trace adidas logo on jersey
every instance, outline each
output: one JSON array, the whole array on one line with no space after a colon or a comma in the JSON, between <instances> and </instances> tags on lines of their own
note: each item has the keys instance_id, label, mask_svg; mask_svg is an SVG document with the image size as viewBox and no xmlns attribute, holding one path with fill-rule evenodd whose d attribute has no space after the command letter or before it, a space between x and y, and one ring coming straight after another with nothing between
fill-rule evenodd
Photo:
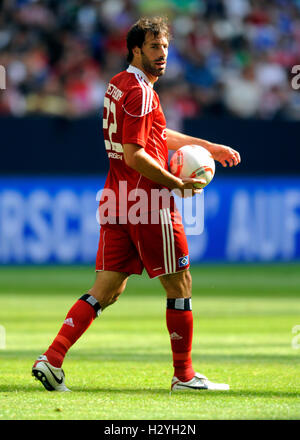
<instances>
[{"instance_id":1,"label":"adidas logo on jersey","mask_svg":"<svg viewBox=\"0 0 300 440\"><path fill-rule=\"evenodd\" d=\"M170 335L171 340L178 340L183 339L183 337L179 335L175 332L174 332L171 334Z\"/></svg>"},{"instance_id":2,"label":"adidas logo on jersey","mask_svg":"<svg viewBox=\"0 0 300 440\"><path fill-rule=\"evenodd\" d=\"M65 318L64 324L68 325L72 327L74 327L74 324L72 318L67 318L66 320Z\"/></svg>"}]
</instances>

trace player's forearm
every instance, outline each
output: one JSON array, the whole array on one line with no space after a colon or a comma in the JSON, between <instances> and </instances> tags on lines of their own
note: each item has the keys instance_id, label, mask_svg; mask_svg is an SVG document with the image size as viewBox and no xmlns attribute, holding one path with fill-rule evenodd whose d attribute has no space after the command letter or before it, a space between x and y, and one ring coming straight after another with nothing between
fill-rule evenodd
<instances>
[{"instance_id":1,"label":"player's forearm","mask_svg":"<svg viewBox=\"0 0 300 440\"><path fill-rule=\"evenodd\" d=\"M225 168L228 164L230 167L238 165L241 161L239 152L228 146L214 143L210 142L206 140L189 136L170 129L166 129L167 139L167 145L168 149L177 150L181 147L185 145L198 145L203 147L208 150L211 154L214 160L219 161Z\"/></svg>"},{"instance_id":2,"label":"player's forearm","mask_svg":"<svg viewBox=\"0 0 300 440\"><path fill-rule=\"evenodd\" d=\"M206 140L198 138L183 134L174 130L168 129L166 129L167 137L167 145L168 149L172 150L176 150L185 145L199 145L205 148L209 151L211 152L211 150L214 144Z\"/></svg>"},{"instance_id":3,"label":"player's forearm","mask_svg":"<svg viewBox=\"0 0 300 440\"><path fill-rule=\"evenodd\" d=\"M167 187L171 189L181 188L183 185L182 180L176 177L159 165L143 148L139 148L135 149L133 145L128 144L124 146L124 157L126 164L138 172L145 177L151 180L156 183Z\"/></svg>"}]
</instances>

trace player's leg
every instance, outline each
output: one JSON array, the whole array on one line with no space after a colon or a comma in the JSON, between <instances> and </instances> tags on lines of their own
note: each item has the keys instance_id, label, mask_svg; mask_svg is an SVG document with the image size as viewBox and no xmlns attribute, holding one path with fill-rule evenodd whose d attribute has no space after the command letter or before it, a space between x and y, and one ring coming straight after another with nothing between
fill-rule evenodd
<instances>
[{"instance_id":1,"label":"player's leg","mask_svg":"<svg viewBox=\"0 0 300 440\"><path fill-rule=\"evenodd\" d=\"M189 389L193 390L206 389L228 389L228 385L220 384L214 384L208 381L206 377L195 372L192 365L192 358L193 320L191 294L192 286L192 279L189 270L189 258L187 241L181 219L177 211L169 208L159 210L159 222L155 223L138 225L131 231L134 238L142 260L150 278L158 277L166 291L167 299L166 321L170 337L173 356L174 374L172 381L172 390Z\"/></svg>"},{"instance_id":2,"label":"player's leg","mask_svg":"<svg viewBox=\"0 0 300 440\"><path fill-rule=\"evenodd\" d=\"M131 232L135 240L145 267L151 279L158 276L167 294L167 307L166 316L167 326L170 334L172 351L175 370L175 375L183 381L188 381L194 376L195 372L193 369L191 356L193 329L193 317L191 307L191 294L192 282L191 275L188 269L189 265L188 246L181 219L177 211L167 208L160 210L155 223L137 225Z\"/></svg>"},{"instance_id":3,"label":"player's leg","mask_svg":"<svg viewBox=\"0 0 300 440\"><path fill-rule=\"evenodd\" d=\"M50 363L56 367L61 367L65 356L70 347L73 345L88 328L96 317L108 306L114 302L124 290L127 282L128 274L109 271L102 271L96 273L96 279L92 288L85 294L79 298L69 311L59 332L53 342L45 353Z\"/></svg>"},{"instance_id":4,"label":"player's leg","mask_svg":"<svg viewBox=\"0 0 300 440\"><path fill-rule=\"evenodd\" d=\"M103 271L97 271L96 279L94 284L92 288L88 291L88 294L93 296L97 300L101 307L101 311L116 302L121 294L125 290L128 278L128 273L122 272L110 271L107 270Z\"/></svg>"},{"instance_id":5,"label":"player's leg","mask_svg":"<svg viewBox=\"0 0 300 440\"><path fill-rule=\"evenodd\" d=\"M93 321L105 308L114 303L125 288L128 276L133 273L141 273L143 267L138 254L125 228L119 225L108 225L101 228L99 244L96 262L96 268L97 274L95 282L92 288L79 299L72 307L68 313L58 334L48 349L35 363L33 369L33 374L42 382L46 389L66 390L63 382L64 376L61 366L67 352L70 348L87 329ZM52 373L48 371L50 367ZM59 379L56 381L55 377Z\"/></svg>"},{"instance_id":6,"label":"player's leg","mask_svg":"<svg viewBox=\"0 0 300 440\"><path fill-rule=\"evenodd\" d=\"M93 286L88 292L78 299L68 312L64 321L57 335L50 346L43 355L38 358L33 367L32 374L41 381L47 390L68 391L64 384L64 373L61 367L67 352L88 328L96 317L107 307L116 301L125 288L128 277L128 273L120 273L111 271L102 271L97 273L95 282Z\"/></svg>"},{"instance_id":7,"label":"player's leg","mask_svg":"<svg viewBox=\"0 0 300 440\"><path fill-rule=\"evenodd\" d=\"M191 295L192 279L189 270L185 270L177 273L161 276L160 280L167 294L167 307L166 316L167 326L170 336L173 358L174 374L171 385L171 390L175 391L190 390L188 391L203 390L229 390L228 384L211 383L205 376L194 371L192 364L192 358L193 320Z\"/></svg>"},{"instance_id":8,"label":"player's leg","mask_svg":"<svg viewBox=\"0 0 300 440\"><path fill-rule=\"evenodd\" d=\"M166 292L167 298L190 298L192 294L192 277L190 273L189 268L181 271L169 274L164 275L159 277L159 279L164 288Z\"/></svg>"},{"instance_id":9,"label":"player's leg","mask_svg":"<svg viewBox=\"0 0 300 440\"><path fill-rule=\"evenodd\" d=\"M166 292L167 299L166 318L167 327L169 332L173 357L174 375L180 380L185 382L191 380L195 374L192 364L192 350L193 328L193 318L191 297L192 293L192 279L189 269L175 273L164 275L159 278Z\"/></svg>"}]
</instances>

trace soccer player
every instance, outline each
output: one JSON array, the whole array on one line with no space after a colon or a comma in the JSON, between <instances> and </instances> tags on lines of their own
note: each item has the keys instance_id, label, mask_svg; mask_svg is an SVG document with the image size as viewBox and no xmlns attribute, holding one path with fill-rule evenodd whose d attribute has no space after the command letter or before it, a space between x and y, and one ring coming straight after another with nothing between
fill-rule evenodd
<instances>
[{"instance_id":1,"label":"soccer player","mask_svg":"<svg viewBox=\"0 0 300 440\"><path fill-rule=\"evenodd\" d=\"M166 321L173 357L174 374L171 383L171 391L188 390L196 392L200 390L229 390L229 385L212 382L194 370L191 357L193 330L193 323L188 248L183 226L171 195L167 201L162 197L151 197L159 190L165 189L169 195L175 189L185 198L187 192L192 196L197 192L193 183L204 181L193 179L180 180L168 171L168 149L175 150L186 144L199 144L211 152L212 156L224 166L237 165L240 161L240 154L232 148L182 134L166 128L166 123L157 93L153 89L154 83L165 73L169 43L169 31L166 21L159 17L149 19L143 18L133 25L127 34L127 42L129 67L112 78L108 86L104 100L103 127L105 146L111 163L99 209L101 222L99 245L96 261L96 278L93 287L71 307L59 332L50 346L34 363L32 373L48 390L67 391L62 366L66 353L103 310L115 302L124 290L129 276L133 274L141 274L145 267L150 278L158 277L166 293ZM134 205L136 194L148 195L139 206L139 222ZM157 213L155 222L149 214Z\"/></svg>"}]
</instances>

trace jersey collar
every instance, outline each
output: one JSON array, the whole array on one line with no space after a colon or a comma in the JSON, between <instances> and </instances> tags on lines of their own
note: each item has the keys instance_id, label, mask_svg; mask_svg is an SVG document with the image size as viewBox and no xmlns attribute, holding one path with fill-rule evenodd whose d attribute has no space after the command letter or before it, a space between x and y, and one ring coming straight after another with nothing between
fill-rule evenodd
<instances>
[{"instance_id":1,"label":"jersey collar","mask_svg":"<svg viewBox=\"0 0 300 440\"><path fill-rule=\"evenodd\" d=\"M127 70L128 73L132 73L137 74L143 78L147 83L147 84L153 88L153 84L151 83L149 79L143 71L134 66L130 65L129 66Z\"/></svg>"}]
</instances>

